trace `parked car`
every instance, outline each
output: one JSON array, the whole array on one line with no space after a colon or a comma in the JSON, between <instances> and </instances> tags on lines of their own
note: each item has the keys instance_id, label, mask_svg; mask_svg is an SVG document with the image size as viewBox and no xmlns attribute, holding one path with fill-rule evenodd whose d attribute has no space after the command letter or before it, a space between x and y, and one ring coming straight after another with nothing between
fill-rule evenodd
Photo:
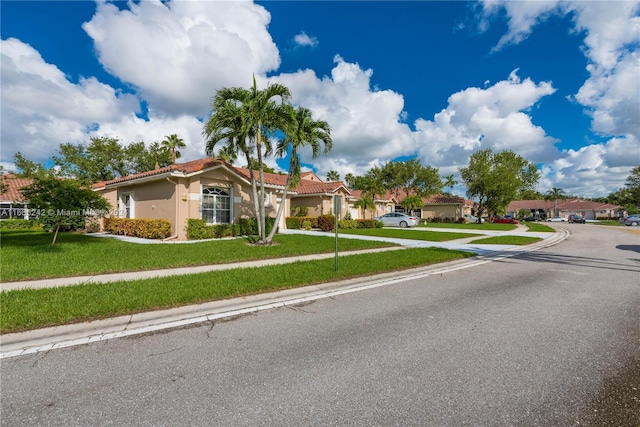
<instances>
[{"instance_id":1,"label":"parked car","mask_svg":"<svg viewBox=\"0 0 640 427\"><path fill-rule=\"evenodd\" d=\"M628 226L639 226L640 224L640 215L631 215L624 220L624 224Z\"/></svg>"},{"instance_id":2,"label":"parked car","mask_svg":"<svg viewBox=\"0 0 640 427\"><path fill-rule=\"evenodd\" d=\"M567 219L563 217L552 217L545 220L548 222L567 222Z\"/></svg>"},{"instance_id":3,"label":"parked car","mask_svg":"<svg viewBox=\"0 0 640 427\"><path fill-rule=\"evenodd\" d=\"M478 223L478 217L472 215L466 214L465 216L464 214L464 219L469 223ZM485 220L481 218L480 222L484 224Z\"/></svg>"},{"instance_id":4,"label":"parked car","mask_svg":"<svg viewBox=\"0 0 640 427\"><path fill-rule=\"evenodd\" d=\"M521 219L522 222L534 222L539 220L538 218L531 216L530 217L526 217Z\"/></svg>"},{"instance_id":5,"label":"parked car","mask_svg":"<svg viewBox=\"0 0 640 427\"><path fill-rule=\"evenodd\" d=\"M416 226L419 222L419 218L417 217L410 216L406 214L398 212L391 212L393 213L388 213L382 216L376 217L374 219L382 222L386 226L395 226L404 228L408 227L412 227Z\"/></svg>"},{"instance_id":6,"label":"parked car","mask_svg":"<svg viewBox=\"0 0 640 427\"><path fill-rule=\"evenodd\" d=\"M571 214L570 216L569 214L568 222L571 223L579 223L584 224L586 223L586 219L583 216L575 214Z\"/></svg>"},{"instance_id":7,"label":"parked car","mask_svg":"<svg viewBox=\"0 0 640 427\"><path fill-rule=\"evenodd\" d=\"M518 221L510 217L498 216L500 215L492 217L492 222L495 223L503 223L514 224L518 224Z\"/></svg>"}]
</instances>

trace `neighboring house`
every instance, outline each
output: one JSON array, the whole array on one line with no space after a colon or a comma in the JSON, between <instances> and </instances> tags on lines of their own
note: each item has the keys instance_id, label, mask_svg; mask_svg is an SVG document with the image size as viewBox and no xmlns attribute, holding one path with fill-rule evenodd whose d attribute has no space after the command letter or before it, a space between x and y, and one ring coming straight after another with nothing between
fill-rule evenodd
<instances>
[{"instance_id":1,"label":"neighboring house","mask_svg":"<svg viewBox=\"0 0 640 427\"><path fill-rule=\"evenodd\" d=\"M509 204L506 209L506 214L516 216L520 210L528 210L534 215L544 218L553 217L555 214L553 209L557 209L558 215L565 218L572 214L576 214L584 216L587 220L606 219L617 219L624 214L623 208L617 205L608 204L580 199L558 199L557 201L551 200L528 200L514 201Z\"/></svg>"},{"instance_id":2,"label":"neighboring house","mask_svg":"<svg viewBox=\"0 0 640 427\"><path fill-rule=\"evenodd\" d=\"M20 190L20 189L32 184L33 180L29 178L23 178L19 177L14 174L1 174L0 178L2 186L1 186L0 190L6 190L0 193L0 219L8 219L12 218L25 219L29 219L29 212L24 198Z\"/></svg>"},{"instance_id":3,"label":"neighboring house","mask_svg":"<svg viewBox=\"0 0 640 427\"><path fill-rule=\"evenodd\" d=\"M341 209L340 218L343 219L348 212L352 214L352 207L353 201L352 191L343 183L339 181L335 182L325 182L312 172L306 172L301 174L301 178L299 183L291 197L290 206L291 209L301 206L306 206L308 216L315 217L326 214L335 214L334 209L334 200L335 196L339 196ZM291 211L290 209L284 216L289 216Z\"/></svg>"}]
</instances>

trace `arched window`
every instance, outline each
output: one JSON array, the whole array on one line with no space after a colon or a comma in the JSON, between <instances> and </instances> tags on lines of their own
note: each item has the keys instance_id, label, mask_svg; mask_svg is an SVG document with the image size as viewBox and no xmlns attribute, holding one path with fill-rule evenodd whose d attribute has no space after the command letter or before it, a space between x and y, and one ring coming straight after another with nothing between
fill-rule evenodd
<instances>
[{"instance_id":1,"label":"arched window","mask_svg":"<svg viewBox=\"0 0 640 427\"><path fill-rule=\"evenodd\" d=\"M231 223L231 197L228 189L225 189L213 187L204 187L202 190L202 219L211 224Z\"/></svg>"}]
</instances>

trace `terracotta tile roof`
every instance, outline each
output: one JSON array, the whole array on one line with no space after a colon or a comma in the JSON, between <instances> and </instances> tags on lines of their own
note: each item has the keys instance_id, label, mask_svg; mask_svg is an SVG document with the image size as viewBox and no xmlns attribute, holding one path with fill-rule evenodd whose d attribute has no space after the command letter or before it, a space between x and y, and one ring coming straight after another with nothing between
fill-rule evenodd
<instances>
[{"instance_id":1,"label":"terracotta tile roof","mask_svg":"<svg viewBox=\"0 0 640 427\"><path fill-rule=\"evenodd\" d=\"M115 180L101 181L92 185L93 189L103 188L107 185L111 185L131 181L138 179L179 172L186 174L196 173L216 166L222 166L235 173L241 176L248 181L250 180L250 173L249 169L236 167L228 163L221 159L215 159L209 157L179 164L175 164L165 167L114 179ZM265 184L271 185L284 186L286 181L286 175L270 173L264 172ZM254 170L254 176L259 180L259 173Z\"/></svg>"},{"instance_id":2,"label":"terracotta tile roof","mask_svg":"<svg viewBox=\"0 0 640 427\"><path fill-rule=\"evenodd\" d=\"M20 191L20 189L29 185L34 181L30 178L25 178L19 177L14 174L4 174L0 175L0 179L6 184L8 188L5 192L0 193L0 199L4 202L24 202L25 199Z\"/></svg>"},{"instance_id":3,"label":"terracotta tile roof","mask_svg":"<svg viewBox=\"0 0 640 427\"><path fill-rule=\"evenodd\" d=\"M323 182L311 181L302 179L298 185L295 190L299 195L306 194L304 195L313 194L322 194L333 193L340 188L344 188L349 194L351 191L348 187L341 182Z\"/></svg>"},{"instance_id":4,"label":"terracotta tile roof","mask_svg":"<svg viewBox=\"0 0 640 427\"><path fill-rule=\"evenodd\" d=\"M464 204L466 200L462 197L455 196L437 195L433 195L425 200L425 205L432 204Z\"/></svg>"}]
</instances>

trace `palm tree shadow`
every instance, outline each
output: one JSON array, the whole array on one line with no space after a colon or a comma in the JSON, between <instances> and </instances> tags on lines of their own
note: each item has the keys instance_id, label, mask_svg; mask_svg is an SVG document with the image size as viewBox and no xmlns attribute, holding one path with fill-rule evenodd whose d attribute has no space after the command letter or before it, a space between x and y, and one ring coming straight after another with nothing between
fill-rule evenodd
<instances>
[{"instance_id":1,"label":"palm tree shadow","mask_svg":"<svg viewBox=\"0 0 640 427\"><path fill-rule=\"evenodd\" d=\"M624 259L628 262L610 260L606 260L598 258L559 254L547 252L535 251L537 252L528 252L517 255L516 258L527 261L548 264L557 264L569 266L580 267L601 268L601 269L625 271L638 272L639 268L629 264L628 261L636 262L640 266L640 258L636 258ZM634 245L622 245L624 250L629 250L640 253L640 246Z\"/></svg>"}]
</instances>

